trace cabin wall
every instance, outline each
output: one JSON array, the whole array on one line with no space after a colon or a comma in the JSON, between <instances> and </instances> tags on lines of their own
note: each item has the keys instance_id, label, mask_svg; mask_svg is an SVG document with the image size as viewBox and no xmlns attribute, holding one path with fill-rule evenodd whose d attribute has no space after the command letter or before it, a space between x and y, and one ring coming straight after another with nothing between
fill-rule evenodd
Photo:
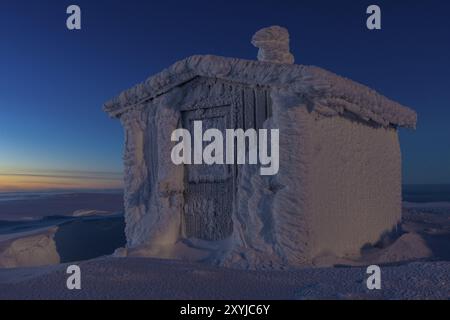
<instances>
[{"instance_id":1,"label":"cabin wall","mask_svg":"<svg viewBox=\"0 0 450 320\"><path fill-rule=\"evenodd\" d=\"M125 232L128 243L132 243L137 240L137 234L142 233L139 229L143 228L144 224L141 220L145 217L146 209L145 203L142 199L147 198L149 189L148 174L146 159L144 150L147 128L147 113L140 108L136 108L121 115L120 119L123 126L125 139L123 156L124 168L124 196L125 218L126 225Z\"/></svg>"},{"instance_id":2,"label":"cabin wall","mask_svg":"<svg viewBox=\"0 0 450 320\"><path fill-rule=\"evenodd\" d=\"M308 217L311 193L309 174L311 159L311 122L308 116L308 110L303 100L283 90L272 90L271 94L272 106L272 115L264 124L264 128L271 129L279 129L279 150L280 166L278 174L271 176L261 176L257 167L253 166L243 166L240 175L238 190L237 208L235 217L235 246L224 265L254 269L261 268L274 268L285 265L299 266L308 263L309 253L309 235L310 231Z\"/></svg>"},{"instance_id":3,"label":"cabin wall","mask_svg":"<svg viewBox=\"0 0 450 320\"><path fill-rule=\"evenodd\" d=\"M394 230L401 219L401 157L397 129L369 125L365 123L340 116L315 118L314 112L310 116L312 135L312 158L310 178L312 188L310 220L311 240L311 257L329 254L340 256L358 254L364 245L376 243L383 236Z\"/></svg>"},{"instance_id":4,"label":"cabin wall","mask_svg":"<svg viewBox=\"0 0 450 320\"><path fill-rule=\"evenodd\" d=\"M339 256L358 253L364 245L378 241L382 235L394 229L401 217L401 175L400 150L396 129L377 127L339 116L325 117L311 111L309 101L287 90L252 87L210 79L198 78L123 114L121 118L126 134L125 156L125 197L127 249L135 255L177 258L174 246L183 236L202 236L196 231L186 234L186 207L189 191L186 178L189 172L184 165L176 166L170 160L171 148L176 144L169 139L173 130L183 125L183 116L205 109L229 109L231 114L230 127L280 129L279 147L280 167L278 174L273 176L261 176L256 165L237 166L233 174L233 202L231 243L227 252L222 252L215 261L225 265L253 268L306 264L319 255L329 253Z\"/></svg>"},{"instance_id":5,"label":"cabin wall","mask_svg":"<svg viewBox=\"0 0 450 320\"><path fill-rule=\"evenodd\" d=\"M153 244L148 249L147 256L164 255L165 247L172 245L178 239L184 190L183 179L184 173L183 166L176 166L170 160L171 149L175 143L170 141L170 133L178 127L181 113L174 109L180 96L178 91L175 90L169 94L149 102L144 103L121 115L120 119L124 128L125 139L124 154L124 196L127 248L134 248Z\"/></svg>"}]
</instances>

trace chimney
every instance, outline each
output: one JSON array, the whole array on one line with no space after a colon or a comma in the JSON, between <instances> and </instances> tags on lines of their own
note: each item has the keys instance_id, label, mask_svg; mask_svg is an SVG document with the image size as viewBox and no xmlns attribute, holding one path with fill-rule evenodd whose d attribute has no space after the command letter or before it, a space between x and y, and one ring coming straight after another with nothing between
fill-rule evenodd
<instances>
[{"instance_id":1,"label":"chimney","mask_svg":"<svg viewBox=\"0 0 450 320\"><path fill-rule=\"evenodd\" d=\"M279 26L272 26L270 27L264 28L258 31L253 35L251 43L259 49L257 57L259 61L283 64L294 64L294 56L290 53L289 48L289 34L287 29Z\"/></svg>"}]
</instances>

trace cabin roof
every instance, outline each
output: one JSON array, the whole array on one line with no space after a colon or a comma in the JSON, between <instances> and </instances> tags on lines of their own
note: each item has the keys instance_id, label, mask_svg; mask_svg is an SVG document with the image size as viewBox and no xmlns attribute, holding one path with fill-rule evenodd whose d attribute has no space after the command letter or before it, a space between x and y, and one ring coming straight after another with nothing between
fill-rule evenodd
<instances>
[{"instance_id":1,"label":"cabin roof","mask_svg":"<svg viewBox=\"0 0 450 320\"><path fill-rule=\"evenodd\" d=\"M291 64L282 64L208 55L195 55L177 62L171 66L141 83L123 92L117 97L105 103L102 109L113 117L118 117L128 109L145 102L151 100L192 79L199 76L215 78L243 83L251 85L261 85L280 88L286 88L295 94L300 95L312 103L317 112L328 115L341 114L348 111L364 120L374 122L383 126L398 126L416 128L417 115L413 110L387 98L366 86L317 67Z\"/></svg>"}]
</instances>

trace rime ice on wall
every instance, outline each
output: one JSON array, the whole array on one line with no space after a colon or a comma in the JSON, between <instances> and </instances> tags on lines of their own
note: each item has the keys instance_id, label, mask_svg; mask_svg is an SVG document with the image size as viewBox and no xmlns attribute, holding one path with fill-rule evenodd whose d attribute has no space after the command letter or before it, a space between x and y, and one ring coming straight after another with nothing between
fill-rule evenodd
<instances>
[{"instance_id":1,"label":"rime ice on wall","mask_svg":"<svg viewBox=\"0 0 450 320\"><path fill-rule=\"evenodd\" d=\"M308 215L311 211L308 200L310 196L311 188L308 179L308 164L311 158L308 135L308 122L304 116L307 111L302 104L297 105L283 104L283 97L273 93L273 117L265 122L265 128L283 128L280 132L280 143L279 150L282 161L278 174L274 176L261 176L256 168L249 166L243 168L238 189L237 209L235 215L235 246L225 258L224 265L248 268L269 268L281 265L299 265L308 263L310 257L308 240L310 236Z\"/></svg>"},{"instance_id":2,"label":"rime ice on wall","mask_svg":"<svg viewBox=\"0 0 450 320\"><path fill-rule=\"evenodd\" d=\"M397 131L393 128L385 128L338 116L314 119L314 114L306 117L311 123L312 144L311 181L311 213L311 244L312 256L329 253L339 256L358 254L363 245L376 243L382 235L386 235L395 230L401 219L401 159Z\"/></svg>"},{"instance_id":3,"label":"rime ice on wall","mask_svg":"<svg viewBox=\"0 0 450 320\"><path fill-rule=\"evenodd\" d=\"M170 106L174 93L157 100L150 106L146 105L130 110L120 118L125 129L124 173L125 189L126 233L128 246L132 247L141 245L145 243L152 243L158 245L172 244L178 239L180 208L183 187L182 180L183 168L172 164L170 160L170 153L172 145L169 134L178 127L179 115Z\"/></svg>"},{"instance_id":4,"label":"rime ice on wall","mask_svg":"<svg viewBox=\"0 0 450 320\"><path fill-rule=\"evenodd\" d=\"M226 241L226 245L215 248L214 261L223 265L254 268L311 263L315 256L329 253L337 255L356 254L363 245L376 242L383 234L395 228L400 218L400 154L396 127L415 127L416 115L414 111L388 99L364 86L319 68L288 64L288 37L282 29L270 28L256 34L252 42L261 49L259 58L276 59L275 63L243 60L213 56L193 56L177 63L105 104L104 108L111 116L120 118L125 129L125 195L127 247L122 254L186 258L185 251L181 256L178 249L183 239L197 235L205 239ZM201 119L207 122L213 118L231 128L274 128L280 130L280 170L276 176L260 176L256 166L233 167L231 175L218 176L215 169L189 168L173 165L170 159L172 131L181 126L188 127L191 120ZM216 218L216 208L227 211L232 221L226 221L226 216ZM216 185L202 185L205 174ZM216 230L218 226L229 226L232 230ZM284 42L277 50L272 41Z\"/></svg>"}]
</instances>

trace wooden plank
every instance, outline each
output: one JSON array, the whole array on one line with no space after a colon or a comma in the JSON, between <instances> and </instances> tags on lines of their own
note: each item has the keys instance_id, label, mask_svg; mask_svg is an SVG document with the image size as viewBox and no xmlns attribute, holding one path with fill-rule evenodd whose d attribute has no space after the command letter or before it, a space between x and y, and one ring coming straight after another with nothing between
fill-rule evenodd
<instances>
[{"instance_id":1,"label":"wooden plank","mask_svg":"<svg viewBox=\"0 0 450 320\"><path fill-rule=\"evenodd\" d=\"M246 130L250 128L255 128L255 101L254 90L251 88L245 88L244 91L244 129Z\"/></svg>"},{"instance_id":2,"label":"wooden plank","mask_svg":"<svg viewBox=\"0 0 450 320\"><path fill-rule=\"evenodd\" d=\"M266 90L266 95L265 93L266 99L266 117L268 118L272 116L272 101L270 95L270 90Z\"/></svg>"},{"instance_id":3,"label":"wooden plank","mask_svg":"<svg viewBox=\"0 0 450 320\"><path fill-rule=\"evenodd\" d=\"M256 88L255 91L256 97L255 101L256 101L255 107L256 121L256 129L259 129L263 127L263 124L267 117L266 104L266 94L265 90L261 88Z\"/></svg>"}]
</instances>

